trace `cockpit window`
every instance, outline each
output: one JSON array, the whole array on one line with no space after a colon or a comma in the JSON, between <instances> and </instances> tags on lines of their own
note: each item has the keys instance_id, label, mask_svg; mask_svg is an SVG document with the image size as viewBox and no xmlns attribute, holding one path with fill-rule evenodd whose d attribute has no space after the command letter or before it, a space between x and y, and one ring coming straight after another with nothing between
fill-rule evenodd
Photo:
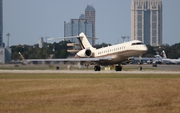
<instances>
[{"instance_id":1,"label":"cockpit window","mask_svg":"<svg viewBox=\"0 0 180 113\"><path fill-rule=\"evenodd\" d=\"M132 45L143 45L143 43L142 42L138 42L136 43L132 43Z\"/></svg>"}]
</instances>

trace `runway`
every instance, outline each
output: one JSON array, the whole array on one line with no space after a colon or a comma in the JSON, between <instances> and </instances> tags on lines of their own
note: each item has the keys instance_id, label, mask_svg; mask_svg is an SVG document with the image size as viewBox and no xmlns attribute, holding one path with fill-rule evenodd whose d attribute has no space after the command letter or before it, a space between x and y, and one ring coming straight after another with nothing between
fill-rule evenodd
<instances>
[{"instance_id":1,"label":"runway","mask_svg":"<svg viewBox=\"0 0 180 113\"><path fill-rule=\"evenodd\" d=\"M109 70L107 71L103 70L101 71L85 70L0 70L0 73L57 73L62 74L60 73L65 73L69 74L67 73L74 74L72 73L76 74L79 73L83 74L84 72L84 74L89 73L95 74L100 73L98 74L111 73L126 74L180 74L180 71L118 71L118 72L113 70Z\"/></svg>"}]
</instances>

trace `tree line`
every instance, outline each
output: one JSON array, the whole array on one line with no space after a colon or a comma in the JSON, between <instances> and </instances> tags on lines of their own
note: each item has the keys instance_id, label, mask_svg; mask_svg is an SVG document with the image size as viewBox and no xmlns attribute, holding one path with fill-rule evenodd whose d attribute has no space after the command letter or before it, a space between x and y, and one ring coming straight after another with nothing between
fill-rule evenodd
<instances>
[{"instance_id":1,"label":"tree line","mask_svg":"<svg viewBox=\"0 0 180 113\"><path fill-rule=\"evenodd\" d=\"M19 54L20 51L22 55L23 55L25 59L38 59L55 58L68 58L66 57L71 56L75 54L68 53L67 50L68 50L67 43L72 43L69 41L59 41L61 42L56 43L58 42L51 43L47 43L43 44L46 46L43 48L39 48L38 44L32 45L23 45L11 46L12 54L12 60L20 60L21 58ZM176 43L178 44L171 45L171 46L167 44L157 47L152 47L154 46L147 45L148 49L148 51L147 53L142 56L144 57L155 57L153 56L157 54L157 51L161 56L161 54L163 50L165 51L168 58L170 58L175 59L180 58L180 43ZM93 47L98 48L109 46L112 44L101 43L103 44L98 44Z\"/></svg>"},{"instance_id":2,"label":"tree line","mask_svg":"<svg viewBox=\"0 0 180 113\"><path fill-rule=\"evenodd\" d=\"M52 43L44 43L45 47L41 48L40 49L38 44L32 45L23 45L11 46L12 54L12 60L20 60L21 58L19 54L19 52L23 55L25 59L38 59L55 58L66 58L68 56L67 47L67 43L70 43L67 41L61 41L58 43L55 42L51 44Z\"/></svg>"},{"instance_id":3,"label":"tree line","mask_svg":"<svg viewBox=\"0 0 180 113\"><path fill-rule=\"evenodd\" d=\"M148 49L148 52L142 56L147 57L152 57L158 53L162 56L162 51L164 50L166 54L167 58L176 59L180 58L180 43L178 43L171 45L171 46L167 44L162 45L157 47L152 47L154 46L147 45Z\"/></svg>"}]
</instances>

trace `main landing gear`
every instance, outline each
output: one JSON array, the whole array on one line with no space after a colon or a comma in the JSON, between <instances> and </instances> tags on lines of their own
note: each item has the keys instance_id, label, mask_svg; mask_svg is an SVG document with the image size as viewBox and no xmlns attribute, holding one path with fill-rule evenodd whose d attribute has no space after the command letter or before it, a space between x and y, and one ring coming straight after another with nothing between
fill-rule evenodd
<instances>
[{"instance_id":1,"label":"main landing gear","mask_svg":"<svg viewBox=\"0 0 180 113\"><path fill-rule=\"evenodd\" d=\"M94 71L100 71L101 69L101 67L97 65L98 66L94 66Z\"/></svg>"},{"instance_id":2,"label":"main landing gear","mask_svg":"<svg viewBox=\"0 0 180 113\"><path fill-rule=\"evenodd\" d=\"M122 71L122 67L119 63L119 65L115 67L115 71ZM98 65L97 65L95 66L94 67L94 71L100 71L101 69L102 68Z\"/></svg>"},{"instance_id":3,"label":"main landing gear","mask_svg":"<svg viewBox=\"0 0 180 113\"><path fill-rule=\"evenodd\" d=\"M122 71L122 67L123 66L119 65L115 67L115 71Z\"/></svg>"}]
</instances>

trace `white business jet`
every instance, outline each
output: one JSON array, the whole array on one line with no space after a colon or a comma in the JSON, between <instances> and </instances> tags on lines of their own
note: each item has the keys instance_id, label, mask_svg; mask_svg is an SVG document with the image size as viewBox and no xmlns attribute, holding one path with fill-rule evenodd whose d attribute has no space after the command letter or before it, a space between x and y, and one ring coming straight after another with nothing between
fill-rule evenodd
<instances>
[{"instance_id":1,"label":"white business jet","mask_svg":"<svg viewBox=\"0 0 180 113\"><path fill-rule=\"evenodd\" d=\"M138 56L143 54L147 52L147 47L141 41L137 40L135 40L114 45L97 49L93 47L92 47L84 33L80 33L79 36L67 37L68 38L76 38L80 41L79 42L82 49L75 55L75 58L67 59L26 59L27 62L36 61L51 61L70 62L81 62L81 64L84 63L89 63L93 65L95 65L94 68L95 71L100 71L101 69L100 65L112 65L116 64L117 65L115 68L116 71L121 71L122 69L121 64L122 62L130 60L129 58L133 56ZM51 38L48 40L55 40L55 38ZM22 56L20 52L19 54Z\"/></svg>"}]
</instances>

